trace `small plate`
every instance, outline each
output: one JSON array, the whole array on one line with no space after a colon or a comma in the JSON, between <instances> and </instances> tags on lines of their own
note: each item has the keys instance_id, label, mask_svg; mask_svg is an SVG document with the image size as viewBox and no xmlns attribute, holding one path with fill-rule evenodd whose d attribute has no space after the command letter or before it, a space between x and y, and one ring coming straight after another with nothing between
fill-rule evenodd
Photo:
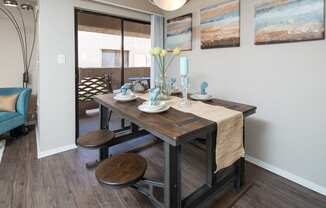
<instances>
[{"instance_id":1,"label":"small plate","mask_svg":"<svg viewBox=\"0 0 326 208\"><path fill-rule=\"evenodd\" d=\"M147 105L141 105L137 107L139 108L138 109L143 112L148 113L161 113L166 111L169 110L170 106L166 105L163 107L159 109L155 110L149 109Z\"/></svg>"},{"instance_id":2,"label":"small plate","mask_svg":"<svg viewBox=\"0 0 326 208\"><path fill-rule=\"evenodd\" d=\"M145 108L146 108L151 111L156 111L161 109L165 107L166 106L166 102L162 101L161 102L160 100L158 105L151 105L150 106L149 101L147 101L142 104Z\"/></svg>"},{"instance_id":3,"label":"small plate","mask_svg":"<svg viewBox=\"0 0 326 208\"><path fill-rule=\"evenodd\" d=\"M196 94L192 94L190 97L195 100L204 101L208 101L213 99L213 96L211 95L205 94L207 95Z\"/></svg>"},{"instance_id":4,"label":"small plate","mask_svg":"<svg viewBox=\"0 0 326 208\"><path fill-rule=\"evenodd\" d=\"M127 102L132 101L137 99L137 96L133 95L125 96L117 95L113 98L116 100L122 102Z\"/></svg>"}]
</instances>

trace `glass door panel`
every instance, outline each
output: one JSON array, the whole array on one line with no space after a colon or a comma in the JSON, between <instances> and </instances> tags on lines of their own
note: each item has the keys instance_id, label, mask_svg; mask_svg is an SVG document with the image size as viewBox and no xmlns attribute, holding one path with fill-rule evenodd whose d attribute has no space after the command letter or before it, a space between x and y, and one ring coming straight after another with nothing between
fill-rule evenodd
<instances>
[{"instance_id":1,"label":"glass door panel","mask_svg":"<svg viewBox=\"0 0 326 208\"><path fill-rule=\"evenodd\" d=\"M120 88L122 81L122 63L121 59L122 39L122 19L113 17L89 12L79 11L78 10L77 15L78 65L78 79L76 80L77 98L77 123L79 134L82 135L88 132L99 129L98 122L98 105L92 98L97 95L110 93L114 89Z\"/></svg>"},{"instance_id":2,"label":"glass door panel","mask_svg":"<svg viewBox=\"0 0 326 208\"><path fill-rule=\"evenodd\" d=\"M149 51L151 47L150 30L150 24L146 23L132 21L124 20L123 24L124 30L124 35L123 33L124 41L124 47L125 53L124 57L128 60L128 64L125 64L124 69L124 82L131 82L138 79L146 85L148 86L149 80L150 74L151 58L149 54Z\"/></svg>"},{"instance_id":3,"label":"glass door panel","mask_svg":"<svg viewBox=\"0 0 326 208\"><path fill-rule=\"evenodd\" d=\"M121 60L122 36L122 19L114 17L96 14L86 13L78 13L78 45L80 77L87 76L95 77L100 76L111 76L112 84L112 88L116 89L120 87L122 82L121 77L122 64Z\"/></svg>"}]
</instances>

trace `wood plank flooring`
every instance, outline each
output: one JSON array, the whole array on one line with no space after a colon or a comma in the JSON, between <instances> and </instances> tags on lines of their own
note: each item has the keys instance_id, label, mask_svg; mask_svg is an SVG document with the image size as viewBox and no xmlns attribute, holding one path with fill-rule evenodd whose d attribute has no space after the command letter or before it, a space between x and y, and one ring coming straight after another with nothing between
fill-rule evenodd
<instances>
[{"instance_id":1,"label":"wood plank flooring","mask_svg":"<svg viewBox=\"0 0 326 208\"><path fill-rule=\"evenodd\" d=\"M68 151L60 154L37 160L35 134L33 130L29 135L16 139L9 139L0 168L0 208L23 208L27 207L40 208L133 208L143 208L152 207L151 203L141 194L130 188L111 190L100 186L95 179L94 171L86 170L85 163L97 159L97 152L80 149ZM300 208L326 208L326 197L325 197L251 164L247 162L246 187L239 193L229 191L219 199L212 200L204 207L221 208ZM182 181L183 185L182 189L184 197L205 181L205 156L201 151L190 145L183 149L182 169L183 173ZM149 166L145 177L157 179L163 179L163 152L162 145L158 144L141 152L148 162ZM122 146L114 150L115 155L124 150Z\"/></svg>"}]
</instances>

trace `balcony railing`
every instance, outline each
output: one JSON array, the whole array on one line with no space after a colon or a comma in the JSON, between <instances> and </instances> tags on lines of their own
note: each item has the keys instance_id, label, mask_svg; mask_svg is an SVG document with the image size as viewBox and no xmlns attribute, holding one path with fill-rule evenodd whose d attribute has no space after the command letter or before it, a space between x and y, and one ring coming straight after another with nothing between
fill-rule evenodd
<instances>
[{"instance_id":1,"label":"balcony railing","mask_svg":"<svg viewBox=\"0 0 326 208\"><path fill-rule=\"evenodd\" d=\"M109 93L114 89L120 88L121 82L121 68L80 68L79 71L78 99L79 103L79 114L85 116L86 110L98 108L97 103L93 101L93 97L97 95ZM125 68L124 73L124 82L127 83L129 77L150 77L150 67L135 67L133 68Z\"/></svg>"}]
</instances>

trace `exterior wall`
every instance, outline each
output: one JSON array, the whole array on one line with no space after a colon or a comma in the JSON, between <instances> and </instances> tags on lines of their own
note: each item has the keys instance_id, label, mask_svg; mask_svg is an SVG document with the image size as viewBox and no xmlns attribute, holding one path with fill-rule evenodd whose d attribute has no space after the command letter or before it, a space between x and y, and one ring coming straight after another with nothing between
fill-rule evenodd
<instances>
[{"instance_id":1,"label":"exterior wall","mask_svg":"<svg viewBox=\"0 0 326 208\"><path fill-rule=\"evenodd\" d=\"M86 68L92 67L95 68L102 67L102 49L106 49L121 50L121 36L98 33L85 32L81 31L79 33L79 67ZM150 62L151 58L148 52L151 47L151 40L145 38L125 37L125 50L129 52L129 67L141 67L150 66Z\"/></svg>"}]
</instances>

